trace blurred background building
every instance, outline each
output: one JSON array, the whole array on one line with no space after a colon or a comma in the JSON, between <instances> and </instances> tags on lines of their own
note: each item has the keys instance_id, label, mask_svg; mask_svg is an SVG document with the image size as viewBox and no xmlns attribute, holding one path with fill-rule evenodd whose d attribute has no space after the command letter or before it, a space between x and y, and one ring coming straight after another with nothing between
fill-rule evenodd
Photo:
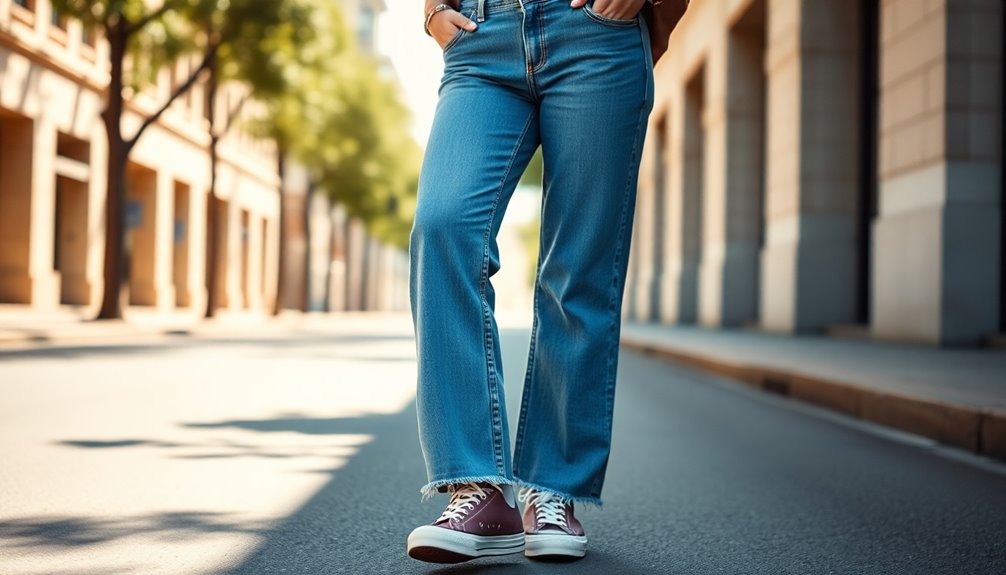
<instances>
[{"instance_id":1,"label":"blurred background building","mask_svg":"<svg viewBox=\"0 0 1006 575\"><path fill-rule=\"evenodd\" d=\"M975 345L999 341L1006 325L1004 289L1003 200L1003 2L999 0L695 0L672 38L669 50L655 69L657 100L651 119L642 170L625 315L641 321L721 327L753 327L777 332L842 334L927 343Z\"/></svg>"},{"instance_id":2,"label":"blurred background building","mask_svg":"<svg viewBox=\"0 0 1006 575\"><path fill-rule=\"evenodd\" d=\"M286 189L281 195L277 151L270 140L257 138L241 127L265 112L240 82L221 85L215 115L236 125L221 138L215 197L210 197L210 139L205 81L200 81L173 105L142 137L130 156L127 180L126 226L132 253L129 280L131 310L201 317L207 304L207 270L217 269L217 304L222 312L271 313L281 290L284 305L297 308L373 308L392 305L394 289L400 303L402 253L370 239L362 224L338 215L337 205L320 208L333 232L319 235L317 265L309 267L304 232L307 184L293 165ZM0 303L37 311L67 310L94 317L101 300L107 153L107 140L100 116L108 75L108 44L99 34L54 11L47 0L0 0ZM198 61L184 57L176 66L160 71L156 84L128 97L124 124L128 132L161 104ZM359 43L372 52L381 0L346 0ZM308 268L332 271L325 279L331 289L306 289ZM208 266L208 237L216 232L220 244L218 265ZM209 202L216 202L224 216L216 231L207 217ZM287 204L286 242L280 242L281 200ZM279 289L280 261L285 262L284 287ZM331 303L317 301L321 292Z\"/></svg>"},{"instance_id":3,"label":"blurred background building","mask_svg":"<svg viewBox=\"0 0 1006 575\"><path fill-rule=\"evenodd\" d=\"M369 234L363 222L348 215L347 211L324 195L314 193L307 169L291 163L283 196L286 209L284 248L285 249L282 307L307 311L376 310L404 310L408 304L408 254L401 249L384 243ZM393 80L395 73L390 63L377 52L378 17L385 8L384 0L342 0L343 12L361 52L377 59L381 66L382 75Z\"/></svg>"}]
</instances>

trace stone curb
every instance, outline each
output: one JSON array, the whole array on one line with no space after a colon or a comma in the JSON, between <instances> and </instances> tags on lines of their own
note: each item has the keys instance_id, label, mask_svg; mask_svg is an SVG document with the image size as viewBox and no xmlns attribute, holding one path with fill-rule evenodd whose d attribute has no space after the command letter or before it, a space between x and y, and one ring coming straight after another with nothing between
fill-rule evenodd
<instances>
[{"instance_id":1,"label":"stone curb","mask_svg":"<svg viewBox=\"0 0 1006 575\"><path fill-rule=\"evenodd\" d=\"M708 372L727 377L764 391L790 397L868 421L927 437L942 443L1001 460L1006 461L1006 411L979 408L863 387L857 384L817 377L796 372L740 363L726 359L682 350L674 347L623 334L621 342L626 347L643 353L668 359Z\"/></svg>"}]
</instances>

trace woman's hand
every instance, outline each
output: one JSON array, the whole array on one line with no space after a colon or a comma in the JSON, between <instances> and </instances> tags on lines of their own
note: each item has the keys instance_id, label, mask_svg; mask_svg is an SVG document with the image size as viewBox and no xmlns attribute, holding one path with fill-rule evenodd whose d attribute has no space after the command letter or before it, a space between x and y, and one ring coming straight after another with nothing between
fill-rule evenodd
<instances>
[{"instance_id":1,"label":"woman's hand","mask_svg":"<svg viewBox=\"0 0 1006 575\"><path fill-rule=\"evenodd\" d=\"M436 41L442 50L457 33L458 30L463 28L469 32L473 32L477 29L477 24L454 9L445 9L432 15L428 28L432 36Z\"/></svg>"},{"instance_id":2,"label":"woman's hand","mask_svg":"<svg viewBox=\"0 0 1006 575\"><path fill-rule=\"evenodd\" d=\"M592 8L594 12L604 17L619 20L631 20L639 13L643 5L646 0L595 0ZM581 8L587 4L588 0L572 0L571 5L572 8Z\"/></svg>"}]
</instances>

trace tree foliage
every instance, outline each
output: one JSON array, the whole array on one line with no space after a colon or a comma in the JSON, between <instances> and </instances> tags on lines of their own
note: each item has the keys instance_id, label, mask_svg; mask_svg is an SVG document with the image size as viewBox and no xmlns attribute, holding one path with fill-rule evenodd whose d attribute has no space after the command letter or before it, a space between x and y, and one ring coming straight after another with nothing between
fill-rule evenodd
<instances>
[{"instance_id":1,"label":"tree foliage","mask_svg":"<svg viewBox=\"0 0 1006 575\"><path fill-rule=\"evenodd\" d=\"M126 194L126 167L131 152L146 130L158 120L170 105L211 71L215 81L232 76L246 81L255 93L278 94L285 90L279 54L296 52L297 43L309 40L310 28L304 25L309 13L301 0L164 0L159 4L138 0L52 0L53 8L62 15L77 18L86 26L101 29L108 43L110 77L102 116L108 139L108 153L105 227L104 284L99 319L119 319L128 300L129 250L124 222ZM135 91L154 81L162 67L173 65L181 55L194 52L201 53L200 63L191 70L188 77L173 83L169 97L150 114L142 118L138 129L130 134L123 134L122 118L129 86Z\"/></svg>"},{"instance_id":2,"label":"tree foliage","mask_svg":"<svg viewBox=\"0 0 1006 575\"><path fill-rule=\"evenodd\" d=\"M262 129L310 169L319 188L346 206L350 213L362 218L380 238L399 245L406 245L419 156L415 144L405 136L406 113L390 82L380 78L378 62L355 52L337 7L331 0L163 0L160 4L139 0L52 0L53 8L65 16L79 19L88 27L100 28L109 42L111 78L103 114L109 140L108 186L106 204L105 285L99 318L119 318L128 292L123 288L130 257L123 224L125 195L125 168L130 153L146 129L156 122L172 103L211 71L215 83L235 79L246 83L255 98L266 103L272 114ZM130 134L122 133L123 102L129 89L139 91L154 82L160 71L185 55L200 55L187 77L175 80L169 97Z\"/></svg>"},{"instance_id":3,"label":"tree foliage","mask_svg":"<svg viewBox=\"0 0 1006 575\"><path fill-rule=\"evenodd\" d=\"M395 84L383 76L381 61L357 50L338 7L329 0L316 0L311 26L315 31L315 42L302 46L298 53L283 55L287 59L280 64L293 88L269 102L271 114L263 128L309 170L317 188L344 206L351 215L361 218L375 236L394 245L407 246L415 198L421 154L418 146L408 134L409 114L399 97Z\"/></svg>"}]
</instances>

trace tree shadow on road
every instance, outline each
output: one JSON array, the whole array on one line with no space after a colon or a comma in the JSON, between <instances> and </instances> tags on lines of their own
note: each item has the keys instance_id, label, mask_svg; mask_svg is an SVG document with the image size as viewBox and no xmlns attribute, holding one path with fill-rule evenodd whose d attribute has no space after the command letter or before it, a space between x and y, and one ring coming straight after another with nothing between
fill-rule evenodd
<instances>
[{"instance_id":1,"label":"tree shadow on road","mask_svg":"<svg viewBox=\"0 0 1006 575\"><path fill-rule=\"evenodd\" d=\"M168 535L177 540L209 533L231 533L258 534L267 532L267 523L242 520L233 514L196 511L172 511L127 517L97 517L43 516L25 517L0 521L0 540L6 549L28 549L37 551L86 546L114 542L122 539L144 535Z\"/></svg>"},{"instance_id":2,"label":"tree shadow on road","mask_svg":"<svg viewBox=\"0 0 1006 575\"><path fill-rule=\"evenodd\" d=\"M432 521L447 501L443 497L423 504L418 490L426 480L417 431L415 404L395 415L359 418L357 431L372 434L376 439L360 448L344 467L331 472L331 480L298 510L265 533L265 541L255 552L227 571L225 575L255 575L285 572L307 575L350 574L458 574L490 573L496 575L547 573L627 573L626 564L618 558L602 552L592 552L583 560L573 563L533 563L518 555L486 559L450 566L421 563L408 557L405 550L408 533L415 527ZM347 432L341 423L307 419L287 418L282 420L217 422L208 426L233 426L261 431L299 431L304 433Z\"/></svg>"},{"instance_id":3,"label":"tree shadow on road","mask_svg":"<svg viewBox=\"0 0 1006 575\"><path fill-rule=\"evenodd\" d=\"M341 346L379 342L401 342L414 340L411 335L342 335L302 333L291 336L280 334L274 337L222 337L192 336L184 333L170 334L163 336L151 336L151 340L141 340L134 343L87 343L77 344L61 343L23 348L0 348L0 360L8 360L38 358L55 359L77 359L86 357L128 355L150 355L156 353L169 353L208 345L229 347L263 348L272 350L297 349L313 346L325 349L325 353L316 355L327 359L363 359L369 361L416 361L413 354L388 356L358 355L333 352Z\"/></svg>"},{"instance_id":4,"label":"tree shadow on road","mask_svg":"<svg viewBox=\"0 0 1006 575\"><path fill-rule=\"evenodd\" d=\"M257 433L298 433L314 436L332 436L358 434L373 437L337 468L309 471L328 475L325 482L301 507L288 516L266 522L248 523L235 516L184 511L120 518L40 517L15 519L0 524L0 546L13 539L24 550L80 546L119 540L134 534L154 534L169 539L176 535L197 537L208 534L229 533L253 534L262 540L258 547L221 571L219 575L263 575L273 573L295 573L304 575L353 574L458 574L489 573L493 575L548 573L635 573L637 566L600 545L592 548L585 559L571 564L533 563L518 555L483 559L452 566L419 563L407 557L405 549L408 534L414 527L434 520L447 500L442 496L423 504L418 489L427 481L419 441L414 402L398 413L324 419L293 413L262 419L236 419L180 422L190 430L235 429ZM161 448L167 457L178 457L177 448L201 448L221 446L220 442L177 443L155 439L130 437L115 439L72 438L57 442L67 448L95 450ZM200 457L276 456L276 450L243 438L241 444L229 445ZM238 345L273 345L272 341L239 340ZM313 337L312 343L325 343Z\"/></svg>"}]
</instances>

